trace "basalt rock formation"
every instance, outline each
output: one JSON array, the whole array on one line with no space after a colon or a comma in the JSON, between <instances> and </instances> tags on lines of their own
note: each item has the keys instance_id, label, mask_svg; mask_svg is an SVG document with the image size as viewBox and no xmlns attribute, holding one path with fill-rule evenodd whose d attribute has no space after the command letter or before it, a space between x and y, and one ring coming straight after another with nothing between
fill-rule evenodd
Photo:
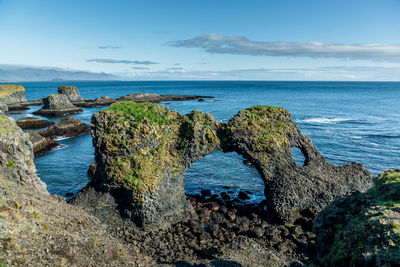
<instances>
[{"instance_id":1,"label":"basalt rock formation","mask_svg":"<svg viewBox=\"0 0 400 267\"><path fill-rule=\"evenodd\" d=\"M59 123L53 125L47 129L39 131L37 132L41 135L48 138L66 137L70 137L77 136L87 134L91 131L88 125L84 123L80 120L74 117L69 116L61 119Z\"/></svg>"},{"instance_id":2,"label":"basalt rock formation","mask_svg":"<svg viewBox=\"0 0 400 267\"><path fill-rule=\"evenodd\" d=\"M21 102L26 101L25 93L25 89L24 87L20 85L8 84L0 84L0 102L5 102L3 103L9 104Z\"/></svg>"},{"instance_id":3,"label":"basalt rock formation","mask_svg":"<svg viewBox=\"0 0 400 267\"><path fill-rule=\"evenodd\" d=\"M32 143L34 154L35 156L49 151L54 148L58 146L59 144L55 141L53 139L47 138L41 135L36 131L31 131L27 132L29 134L29 138Z\"/></svg>"},{"instance_id":4,"label":"basalt rock formation","mask_svg":"<svg viewBox=\"0 0 400 267\"><path fill-rule=\"evenodd\" d=\"M33 114L38 115L47 116L51 117L82 112L82 110L71 103L66 95L62 94L57 94L59 95L50 95L46 98L42 99L44 104L43 108L33 113Z\"/></svg>"},{"instance_id":5,"label":"basalt rock formation","mask_svg":"<svg viewBox=\"0 0 400 267\"><path fill-rule=\"evenodd\" d=\"M149 93L134 93L136 94L131 94L117 98L117 101L132 101L138 103L148 102L155 103L159 103L163 101L181 101L198 99L209 98L214 98L212 97L207 96L187 95L161 95Z\"/></svg>"},{"instance_id":6,"label":"basalt rock formation","mask_svg":"<svg viewBox=\"0 0 400 267\"><path fill-rule=\"evenodd\" d=\"M321 211L314 220L314 224L313 231L317 234L318 252L318 257L315 263L324 266L398 266L400 261L400 170L394 171L387 171L379 176L375 182L375 186L366 193L359 193L338 199Z\"/></svg>"},{"instance_id":7,"label":"basalt rock formation","mask_svg":"<svg viewBox=\"0 0 400 267\"><path fill-rule=\"evenodd\" d=\"M79 102L83 100L77 87L73 86L59 86L58 89L58 93L66 95L70 102Z\"/></svg>"},{"instance_id":8,"label":"basalt rock formation","mask_svg":"<svg viewBox=\"0 0 400 267\"><path fill-rule=\"evenodd\" d=\"M155 266L152 260L141 255L137 249L126 245L112 237L104 230L98 219L90 215L78 208L67 204L63 198L56 196L51 196L47 191L45 185L36 174L36 170L33 161L33 155L32 144L27 135L15 124L14 120L0 115L0 266Z\"/></svg>"},{"instance_id":9,"label":"basalt rock formation","mask_svg":"<svg viewBox=\"0 0 400 267\"><path fill-rule=\"evenodd\" d=\"M18 119L16 122L19 127L23 129L38 129L47 127L51 126L55 124L54 122L46 120L36 117L25 117Z\"/></svg>"},{"instance_id":10,"label":"basalt rock formation","mask_svg":"<svg viewBox=\"0 0 400 267\"><path fill-rule=\"evenodd\" d=\"M211 115L196 111L184 116L152 103L119 102L96 114L92 117L92 132L96 163L93 178L89 186L114 197L122 214L128 217L140 227L162 227L185 217L191 210L185 198L183 181L186 170L193 162L217 150L228 152L234 151L243 156L254 165L261 175L265 183L265 193L268 210L278 218L292 223L304 212L314 212L323 208L336 198L357 191L363 192L372 186L372 176L361 164L351 164L340 167L336 167L326 161L312 144L310 138L303 135L292 121L290 113L282 108L267 106L258 106L242 110L226 123L215 121ZM292 157L290 149L294 146L300 148L306 159L304 166L297 166Z\"/></svg>"}]
</instances>

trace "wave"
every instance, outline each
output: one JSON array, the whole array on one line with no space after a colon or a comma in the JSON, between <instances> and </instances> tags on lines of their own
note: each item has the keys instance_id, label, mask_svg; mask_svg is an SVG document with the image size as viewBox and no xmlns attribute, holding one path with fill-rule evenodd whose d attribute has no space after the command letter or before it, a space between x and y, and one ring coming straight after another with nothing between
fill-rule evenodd
<instances>
[{"instance_id":1,"label":"wave","mask_svg":"<svg viewBox=\"0 0 400 267\"><path fill-rule=\"evenodd\" d=\"M308 119L302 120L302 122L309 123L326 124L332 124L349 121L353 121L353 119L349 118L312 118Z\"/></svg>"},{"instance_id":2,"label":"wave","mask_svg":"<svg viewBox=\"0 0 400 267\"><path fill-rule=\"evenodd\" d=\"M53 140L58 141L59 141L71 138L72 137L58 136Z\"/></svg>"}]
</instances>

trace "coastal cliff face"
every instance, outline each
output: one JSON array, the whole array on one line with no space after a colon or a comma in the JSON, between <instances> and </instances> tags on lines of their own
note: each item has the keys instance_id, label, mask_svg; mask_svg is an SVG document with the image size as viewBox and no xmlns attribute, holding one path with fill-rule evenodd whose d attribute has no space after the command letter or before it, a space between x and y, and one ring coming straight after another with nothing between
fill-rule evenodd
<instances>
[{"instance_id":1,"label":"coastal cliff face","mask_svg":"<svg viewBox=\"0 0 400 267\"><path fill-rule=\"evenodd\" d=\"M102 227L99 221L78 208L67 204L63 198L56 196L50 196L45 185L36 174L36 170L33 161L33 153L32 146L27 133L25 133L15 124L14 120L0 115L0 266L154 266L153 262L148 258L143 256L135 249L125 245L110 236Z\"/></svg>"},{"instance_id":2,"label":"coastal cliff face","mask_svg":"<svg viewBox=\"0 0 400 267\"><path fill-rule=\"evenodd\" d=\"M95 168L93 178L89 186L112 195L119 204L120 211L142 227L165 226L174 221L181 220L185 212L191 212L185 198L183 179L190 164L206 155L219 150L226 152L234 151L243 156L255 166L261 175L266 185L265 189L268 211L279 219L292 222L299 218L302 212L316 213L331 202L337 197L357 191L365 191L372 186L372 176L361 164L351 164L341 167L336 167L326 161L312 144L310 138L303 135L292 121L290 113L282 108L267 106L258 106L243 110L226 123L215 121L211 115L196 111L184 116L155 104L147 103L119 102L92 117L92 133L95 150ZM303 153L306 159L304 166L297 166L291 155L291 147L298 147Z\"/></svg>"},{"instance_id":3,"label":"coastal cliff face","mask_svg":"<svg viewBox=\"0 0 400 267\"><path fill-rule=\"evenodd\" d=\"M394 171L387 171L380 175L375 181L375 186L365 193L360 193L339 199L328 206L314 219L314 231L317 235L318 251L318 258L316 262L323 266L398 266L400 258L400 170Z\"/></svg>"},{"instance_id":4,"label":"coastal cliff face","mask_svg":"<svg viewBox=\"0 0 400 267\"><path fill-rule=\"evenodd\" d=\"M20 85L8 84L0 84L0 102L3 102L7 104L22 102L27 101L25 95L25 89L24 87Z\"/></svg>"}]
</instances>

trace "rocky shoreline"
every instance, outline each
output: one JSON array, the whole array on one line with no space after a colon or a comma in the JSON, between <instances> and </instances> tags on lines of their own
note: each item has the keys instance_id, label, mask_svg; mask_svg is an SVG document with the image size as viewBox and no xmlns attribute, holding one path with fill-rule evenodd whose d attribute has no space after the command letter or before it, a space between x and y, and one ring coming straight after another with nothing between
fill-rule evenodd
<instances>
[{"instance_id":1,"label":"rocky shoreline","mask_svg":"<svg viewBox=\"0 0 400 267\"><path fill-rule=\"evenodd\" d=\"M162 96L151 94L136 94L114 99L104 97L94 100L83 100L76 87L64 86L59 88L60 94L43 99L45 114L63 116L57 125L42 119L25 118L16 122L4 115L12 105L23 107L26 103L20 86L3 86L2 99L9 105L0 105L0 264L10 266L262 266L397 266L400 261L400 170L388 171L374 178L363 165L355 163L339 166L331 165L313 145L310 138L302 134L286 109L268 106L257 106L244 109L225 123L214 120L211 115L196 111L183 115L153 103L159 102L207 98L203 96ZM95 149L95 160L88 171L92 181L68 203L61 197L49 195L45 185L36 174L32 155L46 152L56 145L54 139L60 136L73 137L91 132ZM187 168L195 161L218 150L225 152L236 152L245 158L244 164L251 164L260 174L265 184L265 200L253 205L245 202L251 192L241 192L233 198L227 191L217 195L205 190L199 195L185 195L183 179ZM111 104L110 108L93 115L90 127L74 117L64 117L71 110L87 104L92 107ZM305 157L304 166L296 165L290 152L292 147L298 147ZM24 132L21 128L42 130Z\"/></svg>"}]
</instances>

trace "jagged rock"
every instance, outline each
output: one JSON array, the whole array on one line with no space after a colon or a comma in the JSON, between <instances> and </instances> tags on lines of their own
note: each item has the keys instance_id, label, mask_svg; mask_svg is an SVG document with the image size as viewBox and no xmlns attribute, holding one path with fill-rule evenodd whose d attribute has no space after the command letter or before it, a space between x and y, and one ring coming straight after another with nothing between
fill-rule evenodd
<instances>
[{"instance_id":1,"label":"jagged rock","mask_svg":"<svg viewBox=\"0 0 400 267\"><path fill-rule=\"evenodd\" d=\"M400 235L400 170L395 171L387 171L379 176L375 182L375 186L366 193L359 193L338 199L321 211L313 222L313 230L317 236L318 257L315 263L324 266L398 266L400 259L400 251L399 247Z\"/></svg>"},{"instance_id":2,"label":"jagged rock","mask_svg":"<svg viewBox=\"0 0 400 267\"><path fill-rule=\"evenodd\" d=\"M58 146L59 144L55 141L49 138L44 137L37 132L35 131L30 131L28 132L30 141L32 142L34 154L37 155L45 153Z\"/></svg>"},{"instance_id":3,"label":"jagged rock","mask_svg":"<svg viewBox=\"0 0 400 267\"><path fill-rule=\"evenodd\" d=\"M16 122L19 127L23 129L38 129L48 127L55 124L54 122L46 120L36 117L24 117L22 118L17 120Z\"/></svg>"},{"instance_id":4,"label":"jagged rock","mask_svg":"<svg viewBox=\"0 0 400 267\"><path fill-rule=\"evenodd\" d=\"M48 138L66 137L70 137L82 135L87 134L90 132L90 127L86 124L84 123L80 120L74 117L69 116L61 119L60 122L52 126L45 130L39 131L37 132L41 135Z\"/></svg>"},{"instance_id":5,"label":"jagged rock","mask_svg":"<svg viewBox=\"0 0 400 267\"><path fill-rule=\"evenodd\" d=\"M117 198L121 212L129 217L138 225L144 227L165 226L184 217L185 212L192 209L185 198L183 180L187 168L195 161L217 150L228 152L234 151L242 155L254 165L261 175L266 185L265 193L269 212L273 213L280 219L295 221L305 209L321 209L338 197L356 191L364 191L372 186L372 176L361 164L350 164L343 167L336 167L327 162L312 144L310 138L304 136L292 121L290 113L282 108L267 106L258 106L242 110L226 123L215 121L211 115L196 111L184 116L152 103L119 102L112 105L108 109L94 115L92 119L92 133L95 150L96 168L93 179L88 186L100 191L107 192ZM297 166L291 155L291 146L300 147L306 158L306 166Z\"/></svg>"},{"instance_id":6,"label":"jagged rock","mask_svg":"<svg viewBox=\"0 0 400 267\"><path fill-rule=\"evenodd\" d=\"M62 197L52 196L46 191L46 186L36 175L36 171L33 161L33 149L27 133L23 132L13 120L0 115L0 230L0 252L1 266L56 266L60 265L71 266L152 266L156 264L150 259L142 255L136 250L111 237L102 226L97 218L89 215L77 207L67 204Z\"/></svg>"},{"instance_id":7,"label":"jagged rock","mask_svg":"<svg viewBox=\"0 0 400 267\"><path fill-rule=\"evenodd\" d=\"M8 105L4 103L0 102L0 114L2 113L3 116L8 110Z\"/></svg>"},{"instance_id":8,"label":"jagged rock","mask_svg":"<svg viewBox=\"0 0 400 267\"><path fill-rule=\"evenodd\" d=\"M8 84L0 84L0 102L4 102L4 103L8 104L26 101L25 93L25 89L24 87L20 85Z\"/></svg>"},{"instance_id":9,"label":"jagged rock","mask_svg":"<svg viewBox=\"0 0 400 267\"><path fill-rule=\"evenodd\" d=\"M33 161L34 156L31 142L28 134L23 132L21 128L18 127L13 119L0 115L0 173L4 174L4 175L21 182L21 183L31 185L41 192L46 192L46 186L36 174L36 170Z\"/></svg>"},{"instance_id":10,"label":"jagged rock","mask_svg":"<svg viewBox=\"0 0 400 267\"><path fill-rule=\"evenodd\" d=\"M93 107L107 106L112 104L113 103L117 102L117 100L107 96L103 96L99 98L97 98L94 100L86 100L82 102L76 103L75 104L80 107L90 108Z\"/></svg>"},{"instance_id":11,"label":"jagged rock","mask_svg":"<svg viewBox=\"0 0 400 267\"><path fill-rule=\"evenodd\" d=\"M44 107L32 114L52 117L53 116L60 116L68 114L77 113L81 112L83 111L79 108L73 105L68 99L66 95L62 94L57 94L59 95L50 95L46 98L43 99Z\"/></svg>"},{"instance_id":12,"label":"jagged rock","mask_svg":"<svg viewBox=\"0 0 400 267\"><path fill-rule=\"evenodd\" d=\"M58 93L66 95L70 102L79 102L83 100L77 87L73 86L59 86L58 89Z\"/></svg>"}]
</instances>

